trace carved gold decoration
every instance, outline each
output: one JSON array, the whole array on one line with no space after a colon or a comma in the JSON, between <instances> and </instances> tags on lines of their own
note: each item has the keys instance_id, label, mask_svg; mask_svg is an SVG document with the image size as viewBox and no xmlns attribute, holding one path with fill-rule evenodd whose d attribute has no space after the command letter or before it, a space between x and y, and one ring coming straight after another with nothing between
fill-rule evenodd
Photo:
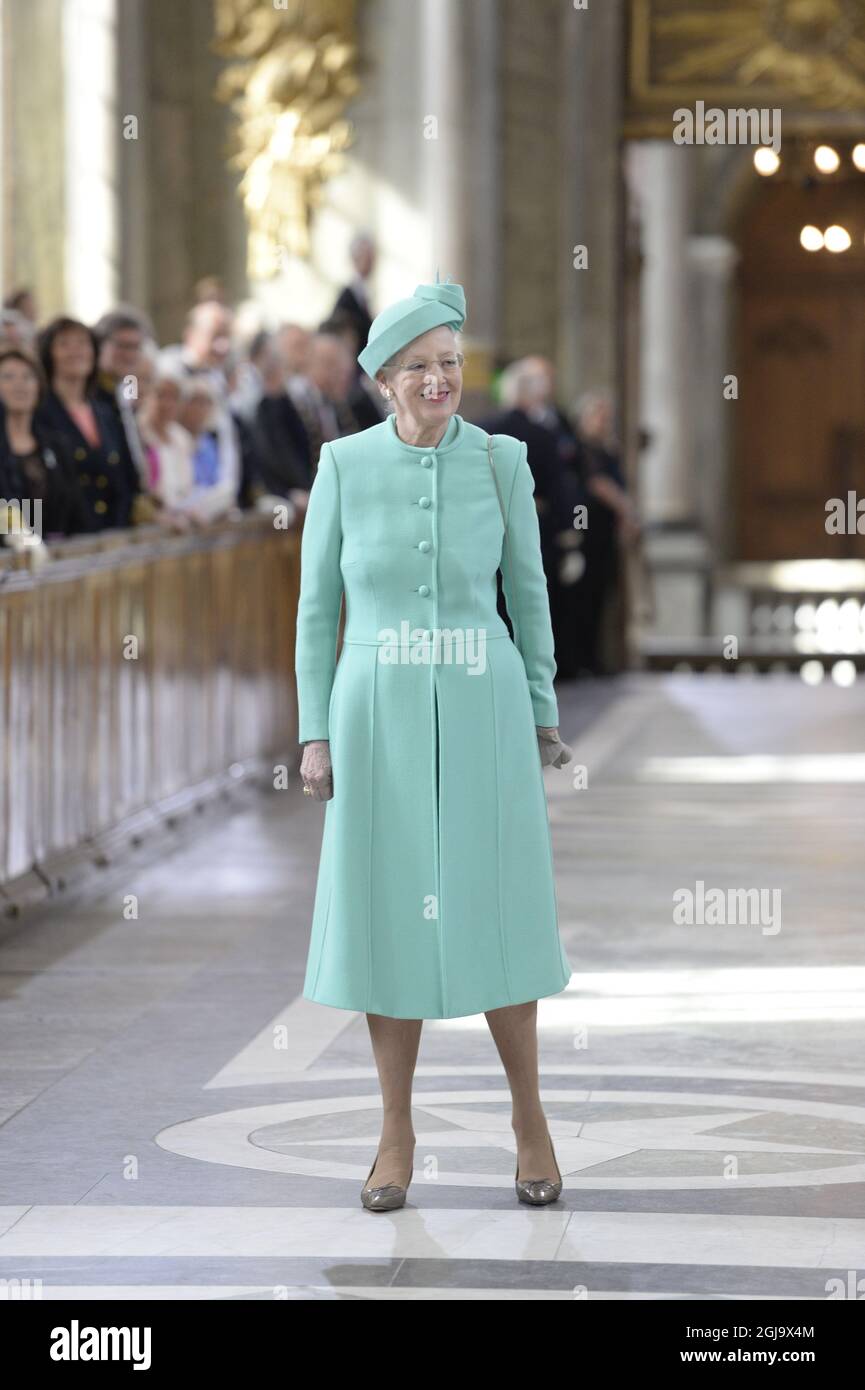
<instances>
[{"instance_id":1,"label":"carved gold decoration","mask_svg":"<svg viewBox=\"0 0 865 1390\"><path fill-rule=\"evenodd\" d=\"M251 278L265 279L277 274L287 255L307 256L309 252L311 211L320 203L322 184L342 166L342 152L352 143L352 126L342 113L358 89L355 19L356 0L283 0L215 0L216 24L215 52L232 60L219 77L215 95L231 105L238 118L237 145L231 164L244 171L240 186L249 225L248 268Z\"/></svg>"},{"instance_id":2,"label":"carved gold decoration","mask_svg":"<svg viewBox=\"0 0 865 1390\"><path fill-rule=\"evenodd\" d=\"M630 0L629 120L659 120L660 111L701 99L709 105L782 106L785 120L792 109L845 113L865 108L865 7L860 0Z\"/></svg>"}]
</instances>

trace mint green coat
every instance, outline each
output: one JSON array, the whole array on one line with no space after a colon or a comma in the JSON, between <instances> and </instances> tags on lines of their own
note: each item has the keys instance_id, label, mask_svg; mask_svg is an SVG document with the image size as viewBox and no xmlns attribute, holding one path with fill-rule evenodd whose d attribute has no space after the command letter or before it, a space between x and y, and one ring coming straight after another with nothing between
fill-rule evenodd
<instances>
[{"instance_id":1,"label":"mint green coat","mask_svg":"<svg viewBox=\"0 0 865 1390\"><path fill-rule=\"evenodd\" d=\"M404 1018L445 1018L471 1015L560 992L572 970L559 937L548 814L535 726L558 725L552 629L526 445L508 436L494 435L494 460L509 524L510 564L484 431L454 414L437 448L410 447L399 439L392 414L382 423L324 446L303 529L296 654L300 741L330 739L334 796L327 802L303 997L329 1006ZM501 564L509 615L516 618L514 644L497 609L496 571ZM341 659L335 656L342 593L347 601Z\"/></svg>"}]
</instances>

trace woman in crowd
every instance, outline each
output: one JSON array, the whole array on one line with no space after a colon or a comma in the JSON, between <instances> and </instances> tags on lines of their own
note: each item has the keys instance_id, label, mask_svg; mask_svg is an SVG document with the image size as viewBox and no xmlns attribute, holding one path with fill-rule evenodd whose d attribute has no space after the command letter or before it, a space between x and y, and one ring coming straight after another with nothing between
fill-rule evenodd
<instances>
[{"instance_id":1,"label":"woman in crowd","mask_svg":"<svg viewBox=\"0 0 865 1390\"><path fill-rule=\"evenodd\" d=\"M43 379L37 363L18 347L8 347L0 352L0 495L6 503L17 504L26 524L46 540L89 529L89 519L69 451L63 439L46 428L38 418L37 410L43 391Z\"/></svg>"},{"instance_id":2,"label":"woman in crowd","mask_svg":"<svg viewBox=\"0 0 865 1390\"><path fill-rule=\"evenodd\" d=\"M126 443L110 410L95 396L98 350L97 338L86 324L68 317L59 317L49 323L38 336L39 355L49 389L39 408L39 423L63 438L71 451L77 478L84 499L90 531L133 525L136 499L141 495L140 482Z\"/></svg>"},{"instance_id":3,"label":"woman in crowd","mask_svg":"<svg viewBox=\"0 0 865 1390\"><path fill-rule=\"evenodd\" d=\"M192 494L195 482L193 462L194 442L190 433L179 422L183 396L183 381L178 375L156 361L151 388L144 394L138 416L139 426L148 464L150 490L166 508L182 511Z\"/></svg>"}]
</instances>

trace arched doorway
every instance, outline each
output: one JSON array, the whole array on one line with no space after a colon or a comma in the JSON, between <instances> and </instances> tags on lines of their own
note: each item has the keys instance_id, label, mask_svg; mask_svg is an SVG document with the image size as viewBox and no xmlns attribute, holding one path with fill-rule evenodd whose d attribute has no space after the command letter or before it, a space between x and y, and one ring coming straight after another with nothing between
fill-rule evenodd
<instances>
[{"instance_id":1,"label":"arched doorway","mask_svg":"<svg viewBox=\"0 0 865 1390\"><path fill-rule=\"evenodd\" d=\"M735 235L739 249L738 380L735 495L737 550L740 560L865 557L865 534L830 535L826 530L826 501L846 497L850 490L865 496L865 178L806 184L762 179L739 220ZM805 226L844 226L853 240L848 250L835 254L825 248L811 253L800 245L800 231Z\"/></svg>"}]
</instances>

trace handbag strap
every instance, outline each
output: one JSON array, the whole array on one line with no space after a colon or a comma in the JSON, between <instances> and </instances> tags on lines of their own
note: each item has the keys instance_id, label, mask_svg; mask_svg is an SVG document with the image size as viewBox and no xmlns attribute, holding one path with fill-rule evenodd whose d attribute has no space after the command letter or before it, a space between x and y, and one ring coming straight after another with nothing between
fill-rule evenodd
<instances>
[{"instance_id":1,"label":"handbag strap","mask_svg":"<svg viewBox=\"0 0 865 1390\"><path fill-rule=\"evenodd\" d=\"M492 436L488 434L487 443L488 458L495 486L504 527L504 539L509 571L513 583L513 569L510 551L507 519L497 475L493 460L493 451ZM509 608L509 613L514 633L514 641L518 646L519 642L518 628L515 615L511 615Z\"/></svg>"}]
</instances>

